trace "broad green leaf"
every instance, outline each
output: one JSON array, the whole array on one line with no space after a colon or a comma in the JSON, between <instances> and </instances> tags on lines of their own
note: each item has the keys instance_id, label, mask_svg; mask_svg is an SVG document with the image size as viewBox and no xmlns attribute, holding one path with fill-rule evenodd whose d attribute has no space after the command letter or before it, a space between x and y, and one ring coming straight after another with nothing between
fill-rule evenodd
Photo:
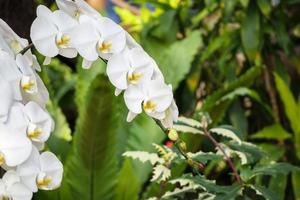
<instances>
[{"instance_id":1,"label":"broad green leaf","mask_svg":"<svg viewBox=\"0 0 300 200\"><path fill-rule=\"evenodd\" d=\"M261 43L261 33L260 16L258 11L254 2L251 1L248 7L246 15L244 18L241 29L241 34L242 44L246 54L251 61L255 61L258 57Z\"/></svg>"},{"instance_id":2,"label":"broad green leaf","mask_svg":"<svg viewBox=\"0 0 300 200\"><path fill-rule=\"evenodd\" d=\"M209 161L221 160L222 158L222 156L212 152L205 152L199 151L201 152L191 153L187 153L189 157L190 157L194 160L205 164Z\"/></svg>"},{"instance_id":3,"label":"broad green leaf","mask_svg":"<svg viewBox=\"0 0 300 200\"><path fill-rule=\"evenodd\" d=\"M285 174L285 175L291 172L295 171L299 171L300 168L299 168L288 163L272 163L266 166L259 166L254 168L252 172L253 174L253 176L262 175L270 175L272 176L276 174Z\"/></svg>"},{"instance_id":4,"label":"broad green leaf","mask_svg":"<svg viewBox=\"0 0 300 200\"><path fill-rule=\"evenodd\" d=\"M191 118L187 118L182 116L180 118L179 116L178 123L183 123L190 126L198 128L201 128L202 126L203 125L199 122Z\"/></svg>"},{"instance_id":5,"label":"broad green leaf","mask_svg":"<svg viewBox=\"0 0 300 200\"><path fill-rule=\"evenodd\" d=\"M199 129L184 125L181 125L177 124L179 125L174 125L173 128L177 131L184 133L188 133L197 134L204 135L203 131L199 130Z\"/></svg>"},{"instance_id":6,"label":"broad green leaf","mask_svg":"<svg viewBox=\"0 0 300 200\"><path fill-rule=\"evenodd\" d=\"M162 46L158 46L154 49L152 41L151 47L145 47L154 58L158 64L158 65L165 77L167 83L173 84L172 85L175 90L181 81L183 80L190 70L195 56L199 48L203 46L200 31L193 31L184 39L180 41L174 42L170 47Z\"/></svg>"},{"instance_id":7,"label":"broad green leaf","mask_svg":"<svg viewBox=\"0 0 300 200\"><path fill-rule=\"evenodd\" d=\"M65 169L64 185L65 184L71 192L69 199L81 199L98 200L113 199L115 195L114 191L115 191L117 176L116 138L116 134L119 121L116 112L116 104L113 89L107 78L102 75L98 75L91 83L87 90L87 93L79 108L79 118L77 122L76 131L74 138L73 149L72 153L68 159Z\"/></svg>"},{"instance_id":8,"label":"broad green leaf","mask_svg":"<svg viewBox=\"0 0 300 200\"><path fill-rule=\"evenodd\" d=\"M118 181L116 189L116 196L115 200L138 200L139 188L139 181L135 175L135 173L130 160L125 160L123 164L123 167L119 174L118 179Z\"/></svg>"},{"instance_id":9,"label":"broad green leaf","mask_svg":"<svg viewBox=\"0 0 300 200\"><path fill-rule=\"evenodd\" d=\"M158 157L159 156L155 153L150 153L143 151L128 151L124 153L123 156L128 157L135 159L137 159L142 162L144 163L148 161L153 165L155 165L157 163L162 163L165 161L162 158Z\"/></svg>"},{"instance_id":10,"label":"broad green leaf","mask_svg":"<svg viewBox=\"0 0 300 200\"><path fill-rule=\"evenodd\" d=\"M269 189L278 195L278 199L283 200L285 199L285 193L287 185L287 175L278 174L276 175L271 177L268 188Z\"/></svg>"},{"instance_id":11,"label":"broad green leaf","mask_svg":"<svg viewBox=\"0 0 300 200\"><path fill-rule=\"evenodd\" d=\"M253 135L252 134L251 138L256 139L266 139L281 140L285 140L291 138L291 133L289 133L279 124L275 124L270 126L264 127L264 128Z\"/></svg>"},{"instance_id":12,"label":"broad green leaf","mask_svg":"<svg viewBox=\"0 0 300 200\"><path fill-rule=\"evenodd\" d=\"M295 144L297 157L300 158L300 126L299 119L300 117L298 107L295 99L291 91L288 86L281 78L278 74L274 73L276 87L279 94L281 100L284 106L286 116L288 117L289 121L295 135Z\"/></svg>"},{"instance_id":13,"label":"broad green leaf","mask_svg":"<svg viewBox=\"0 0 300 200\"><path fill-rule=\"evenodd\" d=\"M239 143L240 144L242 143L241 139L231 130L229 128L221 127L218 127L210 129L211 132L215 133L224 137L230 138L231 139Z\"/></svg>"}]
</instances>

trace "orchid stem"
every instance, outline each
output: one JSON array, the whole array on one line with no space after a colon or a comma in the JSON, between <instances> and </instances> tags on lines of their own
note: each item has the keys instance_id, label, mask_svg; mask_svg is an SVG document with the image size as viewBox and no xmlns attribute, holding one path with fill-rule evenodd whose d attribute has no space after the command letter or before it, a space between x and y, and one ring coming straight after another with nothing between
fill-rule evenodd
<instances>
[{"instance_id":1,"label":"orchid stem","mask_svg":"<svg viewBox=\"0 0 300 200\"><path fill-rule=\"evenodd\" d=\"M241 179L238 173L238 171L235 166L231 158L227 154L224 149L215 139L206 128L203 128L205 136L209 138L211 140L215 147L219 149L223 154L230 167L232 170L234 176L238 183L242 183Z\"/></svg>"},{"instance_id":2,"label":"orchid stem","mask_svg":"<svg viewBox=\"0 0 300 200\"><path fill-rule=\"evenodd\" d=\"M18 53L22 54L25 54L27 51L28 50L32 48L33 47L33 43L31 43L29 44Z\"/></svg>"}]
</instances>

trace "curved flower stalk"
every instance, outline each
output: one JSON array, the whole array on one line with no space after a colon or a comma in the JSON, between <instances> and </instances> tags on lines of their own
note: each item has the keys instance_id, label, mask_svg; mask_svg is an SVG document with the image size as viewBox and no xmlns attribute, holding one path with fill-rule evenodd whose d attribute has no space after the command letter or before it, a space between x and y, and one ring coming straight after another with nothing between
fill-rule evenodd
<instances>
[{"instance_id":1,"label":"curved flower stalk","mask_svg":"<svg viewBox=\"0 0 300 200\"><path fill-rule=\"evenodd\" d=\"M104 60L108 63L107 72L109 79L116 88L115 94L118 95L124 91L124 99L129 111L127 121L132 121L136 115L140 114L144 110L149 116L159 120L167 128L173 127L173 123L178 117L178 109L173 99L172 87L167 85L164 80L163 76L154 60L143 50L123 28L107 18L100 15L83 0L56 0L59 10L52 12L43 6L39 6L37 10L37 16L31 28L31 38L34 45L41 54L47 57L52 57L59 54L66 57L70 57L75 56L77 52L83 57L83 68L89 68L92 63L100 58ZM63 51L72 49L72 56Z\"/></svg>"},{"instance_id":2,"label":"curved flower stalk","mask_svg":"<svg viewBox=\"0 0 300 200\"><path fill-rule=\"evenodd\" d=\"M5 199L22 200L31 199L33 194L37 189L50 190L54 189L60 185L63 170L61 162L52 153L48 152L39 153L39 150L43 150L44 143L47 141L54 127L53 120L45 108L49 98L47 89L38 75L36 71L40 69L35 57L26 46L28 44L27 40L21 38L16 34L12 30L4 21L0 20L0 96L0 165L4 170L8 170L0 180L0 199ZM35 183L29 185L28 182L32 181L29 177L34 177ZM39 162L32 162L34 160ZM24 53L23 56L20 52Z\"/></svg>"}]
</instances>

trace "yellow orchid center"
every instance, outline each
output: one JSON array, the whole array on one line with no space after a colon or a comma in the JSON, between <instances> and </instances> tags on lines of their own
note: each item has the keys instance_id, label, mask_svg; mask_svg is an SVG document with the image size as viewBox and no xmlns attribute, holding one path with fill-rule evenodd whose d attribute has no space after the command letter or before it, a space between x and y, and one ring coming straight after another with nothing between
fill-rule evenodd
<instances>
[{"instance_id":1,"label":"yellow orchid center","mask_svg":"<svg viewBox=\"0 0 300 200\"><path fill-rule=\"evenodd\" d=\"M74 13L74 17L78 20L81 14L81 11L80 10L76 10Z\"/></svg>"},{"instance_id":2,"label":"yellow orchid center","mask_svg":"<svg viewBox=\"0 0 300 200\"><path fill-rule=\"evenodd\" d=\"M42 133L42 129L39 128L33 131L28 132L28 134L27 134L30 139L35 139L41 135Z\"/></svg>"},{"instance_id":3,"label":"yellow orchid center","mask_svg":"<svg viewBox=\"0 0 300 200\"><path fill-rule=\"evenodd\" d=\"M0 166L4 164L5 163L5 159L4 154L0 153Z\"/></svg>"},{"instance_id":4,"label":"yellow orchid center","mask_svg":"<svg viewBox=\"0 0 300 200\"><path fill-rule=\"evenodd\" d=\"M63 47L67 47L69 44L71 40L70 36L66 35L62 35L61 37L57 37L57 38L56 42L58 46Z\"/></svg>"},{"instance_id":5,"label":"yellow orchid center","mask_svg":"<svg viewBox=\"0 0 300 200\"><path fill-rule=\"evenodd\" d=\"M52 177L50 176L46 176L40 179L38 177L37 182L37 186L40 188L46 187L49 186L49 185L52 181Z\"/></svg>"},{"instance_id":6,"label":"yellow orchid center","mask_svg":"<svg viewBox=\"0 0 300 200\"><path fill-rule=\"evenodd\" d=\"M137 84L139 80L143 75L140 73L131 73L133 74L129 74L128 77L128 81L132 84Z\"/></svg>"},{"instance_id":7,"label":"yellow orchid center","mask_svg":"<svg viewBox=\"0 0 300 200\"><path fill-rule=\"evenodd\" d=\"M102 53L108 53L112 46L112 44L107 42L108 43L103 42L99 44L98 47L99 51Z\"/></svg>"},{"instance_id":8,"label":"yellow orchid center","mask_svg":"<svg viewBox=\"0 0 300 200\"><path fill-rule=\"evenodd\" d=\"M146 112L152 112L156 109L157 105L158 104L150 100L149 100L145 102L144 101L143 107Z\"/></svg>"},{"instance_id":9,"label":"yellow orchid center","mask_svg":"<svg viewBox=\"0 0 300 200\"><path fill-rule=\"evenodd\" d=\"M12 200L12 198L8 196L0 196L0 200Z\"/></svg>"},{"instance_id":10,"label":"yellow orchid center","mask_svg":"<svg viewBox=\"0 0 300 200\"><path fill-rule=\"evenodd\" d=\"M31 90L32 90L35 85L35 82L32 80L29 81L25 83L22 83L21 86L22 89L27 92Z\"/></svg>"}]
</instances>

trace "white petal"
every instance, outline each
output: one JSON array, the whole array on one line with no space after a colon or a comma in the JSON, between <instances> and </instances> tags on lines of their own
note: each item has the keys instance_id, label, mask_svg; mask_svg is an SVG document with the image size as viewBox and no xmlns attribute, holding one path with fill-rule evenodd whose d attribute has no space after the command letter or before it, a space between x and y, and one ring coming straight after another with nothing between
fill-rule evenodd
<instances>
[{"instance_id":1,"label":"white petal","mask_svg":"<svg viewBox=\"0 0 300 200\"><path fill-rule=\"evenodd\" d=\"M126 43L128 47L128 48L132 49L133 48L137 48L135 47L140 48L142 48L132 37L129 33L125 31L126 39Z\"/></svg>"},{"instance_id":2,"label":"white petal","mask_svg":"<svg viewBox=\"0 0 300 200\"><path fill-rule=\"evenodd\" d=\"M76 21L71 17L62 11L61 10L57 10L53 12L52 20L61 32L65 33L65 32L70 30L76 27L77 25L77 21Z\"/></svg>"},{"instance_id":3,"label":"white petal","mask_svg":"<svg viewBox=\"0 0 300 200\"><path fill-rule=\"evenodd\" d=\"M5 187L10 187L14 184L20 182L20 178L16 172L12 170L7 171L3 176L2 179L4 183L7 186Z\"/></svg>"},{"instance_id":4,"label":"white petal","mask_svg":"<svg viewBox=\"0 0 300 200\"><path fill-rule=\"evenodd\" d=\"M51 62L51 57L47 57L47 55L44 60L43 65L49 65Z\"/></svg>"},{"instance_id":5,"label":"white petal","mask_svg":"<svg viewBox=\"0 0 300 200\"><path fill-rule=\"evenodd\" d=\"M108 60L106 72L109 78L109 79L114 86L119 89L122 90L126 89L128 84L127 83L127 75L130 68L129 64L126 59L125 60L124 54L120 53L113 56Z\"/></svg>"},{"instance_id":6,"label":"white petal","mask_svg":"<svg viewBox=\"0 0 300 200\"><path fill-rule=\"evenodd\" d=\"M38 188L37 189L36 179L41 170L40 161L40 155L38 151L35 147L33 147L31 153L31 154L27 160L16 168L18 169L16 170L22 181L24 185L28 188L33 192L37 192Z\"/></svg>"},{"instance_id":7,"label":"white petal","mask_svg":"<svg viewBox=\"0 0 300 200\"><path fill-rule=\"evenodd\" d=\"M15 166L20 164L26 160L29 156L32 148L32 145L29 139L25 136L19 133L17 133L12 130L11 130L6 126L2 124L0 124L0 150L4 155L6 164L9 166Z\"/></svg>"},{"instance_id":8,"label":"white petal","mask_svg":"<svg viewBox=\"0 0 300 200\"><path fill-rule=\"evenodd\" d=\"M127 122L129 122L133 121L133 120L137 115L137 114L130 111L129 111L127 116L127 120L126 118Z\"/></svg>"},{"instance_id":9,"label":"white petal","mask_svg":"<svg viewBox=\"0 0 300 200\"><path fill-rule=\"evenodd\" d=\"M43 17L49 19L53 18L52 17L52 11L47 7L43 5L39 5L37 8L36 13L37 11L37 17Z\"/></svg>"},{"instance_id":10,"label":"white petal","mask_svg":"<svg viewBox=\"0 0 300 200\"><path fill-rule=\"evenodd\" d=\"M123 90L116 88L115 91L114 95L115 93L115 96L119 96L122 92Z\"/></svg>"},{"instance_id":11,"label":"white petal","mask_svg":"<svg viewBox=\"0 0 300 200\"><path fill-rule=\"evenodd\" d=\"M125 103L128 108L131 112L136 113L138 114L142 112L142 110L141 105L144 99L144 95L142 91L138 86L132 85L125 90L124 97Z\"/></svg>"},{"instance_id":12,"label":"white petal","mask_svg":"<svg viewBox=\"0 0 300 200\"><path fill-rule=\"evenodd\" d=\"M155 110L158 112L162 112L166 110L171 104L172 103L173 97L172 89L164 83L159 80L151 80L147 86L148 94L150 99L157 103L157 106Z\"/></svg>"},{"instance_id":13,"label":"white petal","mask_svg":"<svg viewBox=\"0 0 300 200\"><path fill-rule=\"evenodd\" d=\"M0 64L1 62L0 69L0 78L1 78L7 81L10 85L12 89L14 94L14 98L17 100L22 100L21 92L20 90L20 86L21 74L16 64L15 60L8 55L9 54L5 55L2 54L0 57Z\"/></svg>"},{"instance_id":14,"label":"white petal","mask_svg":"<svg viewBox=\"0 0 300 200\"><path fill-rule=\"evenodd\" d=\"M47 19L43 17L37 17L34 21L31 27L30 34L31 39L34 45L39 52L43 55L49 57L53 57L57 55L59 51L57 46L56 43L56 35L58 32L57 28L55 26L52 22Z\"/></svg>"},{"instance_id":15,"label":"white petal","mask_svg":"<svg viewBox=\"0 0 300 200\"><path fill-rule=\"evenodd\" d=\"M60 186L62 180L63 172L63 166L59 159L52 153L50 152L45 152L40 155L41 164L41 171L45 173L53 179L48 187L49 190L55 189Z\"/></svg>"},{"instance_id":16,"label":"white petal","mask_svg":"<svg viewBox=\"0 0 300 200\"><path fill-rule=\"evenodd\" d=\"M72 48L59 48L59 54L67 58L75 58L77 56L77 52L76 49Z\"/></svg>"},{"instance_id":17,"label":"white petal","mask_svg":"<svg viewBox=\"0 0 300 200\"><path fill-rule=\"evenodd\" d=\"M11 108L9 114L9 116L5 124L16 131L17 132L26 136L27 127L29 122L28 121L24 114L24 105L21 103L15 103Z\"/></svg>"},{"instance_id":18,"label":"white petal","mask_svg":"<svg viewBox=\"0 0 300 200\"><path fill-rule=\"evenodd\" d=\"M11 187L8 189L8 193L12 196L13 200L31 200L33 196L32 192L21 183L17 183L15 184Z\"/></svg>"},{"instance_id":19,"label":"white petal","mask_svg":"<svg viewBox=\"0 0 300 200\"><path fill-rule=\"evenodd\" d=\"M82 0L75 0L75 2L77 6L80 11L81 12L86 15L91 16L95 18L100 18L101 16L99 12L98 12L89 5L86 1Z\"/></svg>"},{"instance_id":20,"label":"white petal","mask_svg":"<svg viewBox=\"0 0 300 200\"><path fill-rule=\"evenodd\" d=\"M59 9L67 13L72 17L75 17L76 9L77 11L77 6L74 1L70 0L56 0L56 3Z\"/></svg>"},{"instance_id":21,"label":"white petal","mask_svg":"<svg viewBox=\"0 0 300 200\"><path fill-rule=\"evenodd\" d=\"M85 23L84 24L80 24L71 34L71 38L73 39L73 43L79 54L84 58L90 61L94 61L98 59L98 54L96 49L97 43L100 37L97 31L91 24Z\"/></svg>"},{"instance_id":22,"label":"white petal","mask_svg":"<svg viewBox=\"0 0 300 200\"><path fill-rule=\"evenodd\" d=\"M89 61L85 59L83 59L82 64L82 68L85 69L89 69L94 61Z\"/></svg>"},{"instance_id":23,"label":"white petal","mask_svg":"<svg viewBox=\"0 0 300 200\"><path fill-rule=\"evenodd\" d=\"M0 80L0 97L1 95L0 102L0 118L4 118L5 122L6 121L7 115L12 104L13 100L13 94L10 85L5 80L1 79Z\"/></svg>"}]
</instances>

